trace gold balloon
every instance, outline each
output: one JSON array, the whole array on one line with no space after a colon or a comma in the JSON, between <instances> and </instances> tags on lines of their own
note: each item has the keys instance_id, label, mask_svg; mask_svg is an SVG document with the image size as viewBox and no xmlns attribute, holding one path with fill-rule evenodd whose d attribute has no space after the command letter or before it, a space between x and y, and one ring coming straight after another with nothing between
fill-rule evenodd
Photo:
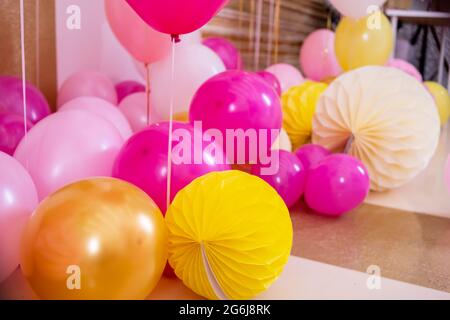
<instances>
[{"instance_id":1,"label":"gold balloon","mask_svg":"<svg viewBox=\"0 0 450 320\"><path fill-rule=\"evenodd\" d=\"M160 279L167 260L168 250L168 232L162 214L156 205L144 192L128 183L110 178L96 178L75 183L61 189L42 202L30 220L25 231L22 244L21 264L24 275L35 292L41 299L145 299L154 288Z\"/></svg>"},{"instance_id":2,"label":"gold balloon","mask_svg":"<svg viewBox=\"0 0 450 320\"><path fill-rule=\"evenodd\" d=\"M342 19L338 26L336 31L335 46L336 54L339 62L343 70L347 71L368 65L385 65L389 58L393 50L393 37L391 25L387 17L379 11L362 19L355 20L347 17Z\"/></svg>"}]
</instances>

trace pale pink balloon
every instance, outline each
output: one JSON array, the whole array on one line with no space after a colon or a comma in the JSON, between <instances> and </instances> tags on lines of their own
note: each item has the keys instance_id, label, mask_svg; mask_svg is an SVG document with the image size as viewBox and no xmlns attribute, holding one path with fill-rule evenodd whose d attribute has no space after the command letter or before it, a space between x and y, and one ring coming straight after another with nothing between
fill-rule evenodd
<instances>
[{"instance_id":1,"label":"pale pink balloon","mask_svg":"<svg viewBox=\"0 0 450 320\"><path fill-rule=\"evenodd\" d=\"M147 111L147 95L143 92L135 93L128 96L119 104L118 108L127 119L131 126L133 132L137 132L147 127L148 126ZM160 116L155 112L154 108L150 104L150 124L156 123L162 120Z\"/></svg>"},{"instance_id":2,"label":"pale pink balloon","mask_svg":"<svg viewBox=\"0 0 450 320\"><path fill-rule=\"evenodd\" d=\"M98 72L88 71L82 71L73 74L67 79L65 81L61 87L58 94L58 103L57 101L58 108L73 99L85 96L91 96L101 98L115 105L117 104L117 95L114 83L105 75Z\"/></svg>"},{"instance_id":3,"label":"pale pink balloon","mask_svg":"<svg viewBox=\"0 0 450 320\"><path fill-rule=\"evenodd\" d=\"M175 114L183 112L188 112L193 96L203 83L212 77L224 71L225 67L220 57L209 48L201 44L193 44L186 46L177 48L175 55L175 65L174 82L172 83L171 71L172 67L172 58L168 57L152 65L150 69L150 84L152 95L152 104L158 114L165 120L169 120L171 94L173 94L174 102L173 110Z\"/></svg>"},{"instance_id":4,"label":"pale pink balloon","mask_svg":"<svg viewBox=\"0 0 450 320\"><path fill-rule=\"evenodd\" d=\"M75 110L85 110L93 113L105 119L115 126L117 130L121 133L122 137L126 140L132 135L132 130L130 125L128 121L121 111L114 105L102 99L94 97L81 97L72 100L60 107L60 111Z\"/></svg>"},{"instance_id":5,"label":"pale pink balloon","mask_svg":"<svg viewBox=\"0 0 450 320\"><path fill-rule=\"evenodd\" d=\"M424 82L421 74L414 65L404 60L400 59L390 59L386 65L386 66L396 68L408 74L413 77L420 82Z\"/></svg>"},{"instance_id":6,"label":"pale pink balloon","mask_svg":"<svg viewBox=\"0 0 450 320\"><path fill-rule=\"evenodd\" d=\"M312 33L305 39L300 52L300 65L305 76L310 79L316 81L320 81L332 77L337 77L342 71L342 70L337 60L334 47L335 35L333 31L326 29L321 29Z\"/></svg>"},{"instance_id":7,"label":"pale pink balloon","mask_svg":"<svg viewBox=\"0 0 450 320\"><path fill-rule=\"evenodd\" d=\"M373 12L374 5L381 9L386 0L329 0L334 7L344 16L347 16L355 19L359 19Z\"/></svg>"},{"instance_id":8,"label":"pale pink balloon","mask_svg":"<svg viewBox=\"0 0 450 320\"><path fill-rule=\"evenodd\" d=\"M282 64L275 64L265 70L275 75L278 79L280 83L281 87L283 93L290 89L291 87L296 86L304 82L305 80L303 76L299 70L293 66L288 64L280 63Z\"/></svg>"},{"instance_id":9,"label":"pale pink balloon","mask_svg":"<svg viewBox=\"0 0 450 320\"><path fill-rule=\"evenodd\" d=\"M170 38L165 34L155 30L145 23L133 9L127 4L125 0L105 0L105 9L107 18L113 32L119 41L128 51L134 58L143 63L153 63L163 58L170 52L171 44Z\"/></svg>"},{"instance_id":10,"label":"pale pink balloon","mask_svg":"<svg viewBox=\"0 0 450 320\"><path fill-rule=\"evenodd\" d=\"M4 281L19 265L20 248L20 243L23 230L28 219L38 204L38 199L35 186L30 176L23 167L17 160L0 151L0 283Z\"/></svg>"},{"instance_id":11,"label":"pale pink balloon","mask_svg":"<svg viewBox=\"0 0 450 320\"><path fill-rule=\"evenodd\" d=\"M91 112L82 110L70 110L62 112L58 112L44 119L30 130L27 137L22 140L15 152L15 157L29 172L36 186L40 200L67 184L86 178L111 175L112 166L116 156L124 142L124 140L119 132L110 122Z\"/></svg>"}]
</instances>

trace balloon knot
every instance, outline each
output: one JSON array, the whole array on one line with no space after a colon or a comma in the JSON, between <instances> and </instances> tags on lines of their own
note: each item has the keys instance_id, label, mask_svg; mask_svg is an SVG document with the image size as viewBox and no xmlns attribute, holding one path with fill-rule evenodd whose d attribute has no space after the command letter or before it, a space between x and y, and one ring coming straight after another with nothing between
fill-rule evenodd
<instances>
[{"instance_id":1,"label":"balloon knot","mask_svg":"<svg viewBox=\"0 0 450 320\"><path fill-rule=\"evenodd\" d=\"M181 42L180 35L176 34L172 34L171 37L173 42L177 43Z\"/></svg>"}]
</instances>

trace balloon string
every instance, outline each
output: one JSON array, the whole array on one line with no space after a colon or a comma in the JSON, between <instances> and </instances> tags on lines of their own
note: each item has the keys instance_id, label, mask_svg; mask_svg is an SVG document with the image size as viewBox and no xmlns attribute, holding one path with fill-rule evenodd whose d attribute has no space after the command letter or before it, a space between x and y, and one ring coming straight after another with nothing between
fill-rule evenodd
<instances>
[{"instance_id":1,"label":"balloon string","mask_svg":"<svg viewBox=\"0 0 450 320\"><path fill-rule=\"evenodd\" d=\"M22 83L23 106L24 135L25 142L27 139L27 103L26 82L26 78L25 45L25 35L24 12L24 0L20 0L20 29L21 35L20 39L21 43L21 61Z\"/></svg>"},{"instance_id":2,"label":"balloon string","mask_svg":"<svg viewBox=\"0 0 450 320\"><path fill-rule=\"evenodd\" d=\"M275 12L274 27L275 42L274 57L274 63L278 62L279 49L280 33L280 26L281 6L281 0L276 0Z\"/></svg>"},{"instance_id":3,"label":"balloon string","mask_svg":"<svg viewBox=\"0 0 450 320\"><path fill-rule=\"evenodd\" d=\"M147 126L151 125L150 124L151 117L150 112L150 71L149 64L147 63L145 63L146 75L146 98L147 116Z\"/></svg>"},{"instance_id":4,"label":"balloon string","mask_svg":"<svg viewBox=\"0 0 450 320\"><path fill-rule=\"evenodd\" d=\"M244 5L244 0L240 0L239 3L239 32L243 31L242 30L243 21Z\"/></svg>"},{"instance_id":5,"label":"balloon string","mask_svg":"<svg viewBox=\"0 0 450 320\"><path fill-rule=\"evenodd\" d=\"M175 73L175 48L177 43L176 39L172 38L171 69L171 81L170 85L171 89L170 95L169 126L168 151L167 174L167 180L166 211L169 208L171 200L171 188L172 166L172 149L173 127L173 123L174 101L174 97L175 91L174 93Z\"/></svg>"},{"instance_id":6,"label":"balloon string","mask_svg":"<svg viewBox=\"0 0 450 320\"><path fill-rule=\"evenodd\" d=\"M255 43L254 47L255 49L254 70L256 70L259 68L260 52L261 36L262 20L263 0L258 0L257 7L256 22Z\"/></svg>"},{"instance_id":7,"label":"balloon string","mask_svg":"<svg viewBox=\"0 0 450 320\"><path fill-rule=\"evenodd\" d=\"M39 89L40 87L40 0L36 0L36 4L35 9L36 10L35 14L36 24L35 28L36 34L35 36L36 40L35 39L36 47L36 85Z\"/></svg>"},{"instance_id":8,"label":"balloon string","mask_svg":"<svg viewBox=\"0 0 450 320\"><path fill-rule=\"evenodd\" d=\"M250 10L249 29L249 50L252 51L253 49L254 28L254 23L255 5L255 0L251 0L250 5Z\"/></svg>"},{"instance_id":9,"label":"balloon string","mask_svg":"<svg viewBox=\"0 0 450 320\"><path fill-rule=\"evenodd\" d=\"M266 63L266 67L269 67L271 63L271 56L273 40L274 15L275 7L275 0L270 0L269 5L269 15L268 30L268 34Z\"/></svg>"}]
</instances>

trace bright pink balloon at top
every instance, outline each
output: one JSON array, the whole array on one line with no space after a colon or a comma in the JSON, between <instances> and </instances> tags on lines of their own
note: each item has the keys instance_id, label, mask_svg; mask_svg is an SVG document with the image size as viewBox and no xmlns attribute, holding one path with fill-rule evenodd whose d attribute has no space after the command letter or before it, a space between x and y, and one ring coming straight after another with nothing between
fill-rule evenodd
<instances>
[{"instance_id":1,"label":"bright pink balloon at top","mask_svg":"<svg viewBox=\"0 0 450 320\"><path fill-rule=\"evenodd\" d=\"M22 232L29 217L38 204L38 198L34 184L30 176L18 161L4 153L0 152L0 284L19 266L20 246Z\"/></svg>"},{"instance_id":2,"label":"bright pink balloon at top","mask_svg":"<svg viewBox=\"0 0 450 320\"><path fill-rule=\"evenodd\" d=\"M424 82L421 74L414 65L404 60L400 59L390 59L386 65L386 66L396 68L408 74L413 77L420 82Z\"/></svg>"},{"instance_id":3,"label":"bright pink balloon at top","mask_svg":"<svg viewBox=\"0 0 450 320\"><path fill-rule=\"evenodd\" d=\"M69 78L65 80L58 93L58 103L57 101L58 108L73 99L85 96L91 96L101 98L115 105L117 104L117 95L114 84L112 82L107 76L99 72L87 71L82 71L72 74Z\"/></svg>"},{"instance_id":4,"label":"bright pink balloon at top","mask_svg":"<svg viewBox=\"0 0 450 320\"><path fill-rule=\"evenodd\" d=\"M305 76L310 79L316 81L320 81L332 77L337 77L342 71L335 54L334 44L335 40L335 33L327 29L320 29L310 34L303 43L300 54L300 65Z\"/></svg>"},{"instance_id":5,"label":"bright pink balloon at top","mask_svg":"<svg viewBox=\"0 0 450 320\"><path fill-rule=\"evenodd\" d=\"M304 166L305 170L308 170L313 167L321 161L326 158L332 154L329 150L320 145L316 144L306 144L299 148L295 153Z\"/></svg>"},{"instance_id":6,"label":"bright pink balloon at top","mask_svg":"<svg viewBox=\"0 0 450 320\"><path fill-rule=\"evenodd\" d=\"M169 127L168 121L163 123L155 124L137 133L128 140L120 152L114 165L113 176L134 184L146 192L156 203L164 214L167 208L166 200L167 190L168 161ZM171 200L175 197L178 192L195 179L210 172L230 170L230 166L221 161L217 161L217 154L213 154L213 149L209 148L210 143L202 141L202 132L188 124L173 122L172 159ZM183 144L187 148L176 151L178 147L182 148ZM181 154L183 159L179 159L174 156ZM220 147L216 147L216 151L221 152ZM200 141L194 140L200 136ZM225 159L222 153L220 158ZM198 153L199 157L194 156Z\"/></svg>"},{"instance_id":7,"label":"bright pink balloon at top","mask_svg":"<svg viewBox=\"0 0 450 320\"><path fill-rule=\"evenodd\" d=\"M148 25L160 32L175 36L190 33L200 28L211 20L214 16L229 0L126 0L130 5Z\"/></svg>"},{"instance_id":8,"label":"bright pink balloon at top","mask_svg":"<svg viewBox=\"0 0 450 320\"><path fill-rule=\"evenodd\" d=\"M166 35L155 30L145 23L127 3L125 0L105 0L105 9L107 18L113 32L119 41L128 51L134 58L144 63L153 63L161 59L170 52L170 40ZM167 1L159 1L164 4ZM139 2L144 4L144 1Z\"/></svg>"},{"instance_id":9,"label":"bright pink balloon at top","mask_svg":"<svg viewBox=\"0 0 450 320\"><path fill-rule=\"evenodd\" d=\"M291 87L300 85L304 80L304 78L300 71L295 67L289 64L280 63L273 65L266 69L266 71L271 73L276 76L279 81L281 88L282 94L291 88Z\"/></svg>"},{"instance_id":10,"label":"bright pink balloon at top","mask_svg":"<svg viewBox=\"0 0 450 320\"><path fill-rule=\"evenodd\" d=\"M361 161L351 156L343 154L336 154L326 158L310 169L308 173L305 194L305 200L309 207L321 214L336 217L354 209L363 203L369 192L370 186L370 179L367 170Z\"/></svg>"}]
</instances>

